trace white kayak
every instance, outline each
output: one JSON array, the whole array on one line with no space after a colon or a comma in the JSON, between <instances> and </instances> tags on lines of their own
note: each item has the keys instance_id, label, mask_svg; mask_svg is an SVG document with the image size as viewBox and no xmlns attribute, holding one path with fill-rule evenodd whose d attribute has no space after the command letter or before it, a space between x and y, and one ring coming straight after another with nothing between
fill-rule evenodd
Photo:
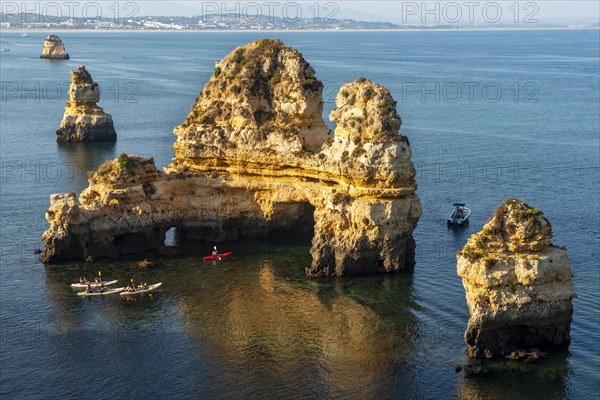
<instances>
[{"instance_id":1,"label":"white kayak","mask_svg":"<svg viewBox=\"0 0 600 400\"><path fill-rule=\"evenodd\" d=\"M116 288L102 292L93 292L89 293L85 292L80 292L76 294L79 296L99 296L115 294L122 292L125 288L126 287L119 287L121 288Z\"/></svg>"},{"instance_id":2,"label":"white kayak","mask_svg":"<svg viewBox=\"0 0 600 400\"><path fill-rule=\"evenodd\" d=\"M89 282L91 288L101 287L102 285L107 286L112 285L118 282L117 280L111 280L113 281L108 281L100 283L100 284L93 282ZM87 288L87 283L74 283L70 286L74 289L83 289Z\"/></svg>"},{"instance_id":3,"label":"white kayak","mask_svg":"<svg viewBox=\"0 0 600 400\"><path fill-rule=\"evenodd\" d=\"M158 288L162 285L162 281L160 283L149 285L147 289L144 289L136 288L136 290L132 292L126 291L121 291L120 294L121 296L132 295L136 295L138 294L150 292L157 289Z\"/></svg>"}]
</instances>

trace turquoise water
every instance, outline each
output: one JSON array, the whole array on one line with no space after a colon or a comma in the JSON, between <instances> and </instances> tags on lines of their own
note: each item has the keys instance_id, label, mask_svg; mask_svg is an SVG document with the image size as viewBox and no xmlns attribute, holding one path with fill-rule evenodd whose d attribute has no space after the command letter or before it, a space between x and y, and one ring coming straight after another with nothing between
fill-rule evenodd
<instances>
[{"instance_id":1,"label":"turquoise water","mask_svg":"<svg viewBox=\"0 0 600 400\"><path fill-rule=\"evenodd\" d=\"M44 215L50 193L80 191L87 185L85 172L123 152L154 157L159 166L172 159L173 127L182 122L217 62L235 47L265 35L245 33L62 34L71 61L51 62L38 59L44 34L0 34L0 46L12 50L1 54L0 145L1 166L0 393L4 398L74 398L83 395L82 388L96 387L95 397L244 398L443 398L590 398L598 395L600 360L600 278L599 41L598 31L515 31L505 32L279 33L275 36L300 50L325 84L325 117L330 112L339 85L363 75L391 89L403 120L402 133L410 138L424 213L415 232L418 262L412 273L316 281L306 280L303 270L310 263L309 242L240 242L227 245L236 255L216 266L197 261L211 249L207 244L194 244L186 257L161 260L163 265L144 271L137 269L137 258L114 263L74 264L44 267L33 253L47 224ZM462 335L469 317L461 281L456 275L454 254L472 233L478 231L496 206L511 195L543 210L554 226L554 242L568 247L577 292L570 349L554 352L534 366L494 361L492 377L484 379L464 378L453 365L468 362ZM104 92L100 104L114 119L119 138L115 145L56 145L55 132L61 119L68 86L68 71L84 63ZM133 301L122 299L79 299L66 284L83 274L93 275L100 269L105 279L164 281L162 292ZM470 226L463 230L449 231L445 225L450 203L463 200L473 209Z\"/></svg>"}]
</instances>

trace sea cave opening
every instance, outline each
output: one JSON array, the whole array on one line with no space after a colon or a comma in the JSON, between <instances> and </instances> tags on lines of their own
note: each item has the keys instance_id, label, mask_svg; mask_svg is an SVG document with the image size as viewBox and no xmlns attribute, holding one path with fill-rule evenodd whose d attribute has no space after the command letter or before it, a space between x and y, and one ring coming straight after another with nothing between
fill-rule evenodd
<instances>
[{"instance_id":1,"label":"sea cave opening","mask_svg":"<svg viewBox=\"0 0 600 400\"><path fill-rule=\"evenodd\" d=\"M176 240L175 236L176 232L176 228L174 227L170 227L165 233L164 245L167 246L175 246L176 244Z\"/></svg>"},{"instance_id":2,"label":"sea cave opening","mask_svg":"<svg viewBox=\"0 0 600 400\"><path fill-rule=\"evenodd\" d=\"M315 207L307 202L297 202L293 203L280 203L275 205L272 219L273 223L272 228L269 233L268 238L274 240L281 239L303 241L307 240L310 242L314 235L315 218L314 217Z\"/></svg>"}]
</instances>

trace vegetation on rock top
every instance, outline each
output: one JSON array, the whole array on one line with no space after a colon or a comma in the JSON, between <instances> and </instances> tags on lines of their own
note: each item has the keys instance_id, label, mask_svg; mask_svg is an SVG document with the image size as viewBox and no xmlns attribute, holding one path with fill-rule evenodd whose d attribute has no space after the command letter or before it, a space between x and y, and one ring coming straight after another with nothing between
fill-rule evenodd
<instances>
[{"instance_id":1,"label":"vegetation on rock top","mask_svg":"<svg viewBox=\"0 0 600 400\"><path fill-rule=\"evenodd\" d=\"M94 172L89 173L89 178L90 184L103 184L117 187L125 184L142 183L149 177L157 177L160 173L155 166L153 158L146 158L122 153L114 160L108 161L104 163Z\"/></svg>"},{"instance_id":2,"label":"vegetation on rock top","mask_svg":"<svg viewBox=\"0 0 600 400\"><path fill-rule=\"evenodd\" d=\"M183 124L183 128L200 124L212 124L220 126L228 126L235 120L237 124L254 128L267 128L291 126L296 115L291 111L278 108L277 105L286 101L297 101L301 98L291 98L299 92L305 96L315 93L320 97L323 84L316 77L314 71L299 52L286 45L279 40L261 39L236 49L217 65L211 78L197 99L195 105Z\"/></svg>"},{"instance_id":3,"label":"vegetation on rock top","mask_svg":"<svg viewBox=\"0 0 600 400\"><path fill-rule=\"evenodd\" d=\"M543 216L543 212L530 206L522 200L509 198L495 210L492 217L486 223L481 231L470 238L459 254L472 260L497 257L501 253L539 252L551 246L552 230L550 222Z\"/></svg>"},{"instance_id":4,"label":"vegetation on rock top","mask_svg":"<svg viewBox=\"0 0 600 400\"><path fill-rule=\"evenodd\" d=\"M340 129L336 131L336 135L341 134L359 141L408 141L405 137L398 134L402 121L396 110L396 102L386 88L363 77L359 77L356 81L342 85L336 100L336 108L332 111L330 116L331 120L337 123Z\"/></svg>"}]
</instances>

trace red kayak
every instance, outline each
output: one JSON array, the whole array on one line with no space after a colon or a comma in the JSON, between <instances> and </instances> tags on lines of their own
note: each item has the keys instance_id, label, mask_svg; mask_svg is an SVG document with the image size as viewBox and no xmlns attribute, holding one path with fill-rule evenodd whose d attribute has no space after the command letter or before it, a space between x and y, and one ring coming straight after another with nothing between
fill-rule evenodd
<instances>
[{"instance_id":1,"label":"red kayak","mask_svg":"<svg viewBox=\"0 0 600 400\"><path fill-rule=\"evenodd\" d=\"M217 256L209 256L203 257L203 261L210 261L219 260L223 258L231 256L234 253L232 252L227 252L220 254Z\"/></svg>"}]
</instances>

